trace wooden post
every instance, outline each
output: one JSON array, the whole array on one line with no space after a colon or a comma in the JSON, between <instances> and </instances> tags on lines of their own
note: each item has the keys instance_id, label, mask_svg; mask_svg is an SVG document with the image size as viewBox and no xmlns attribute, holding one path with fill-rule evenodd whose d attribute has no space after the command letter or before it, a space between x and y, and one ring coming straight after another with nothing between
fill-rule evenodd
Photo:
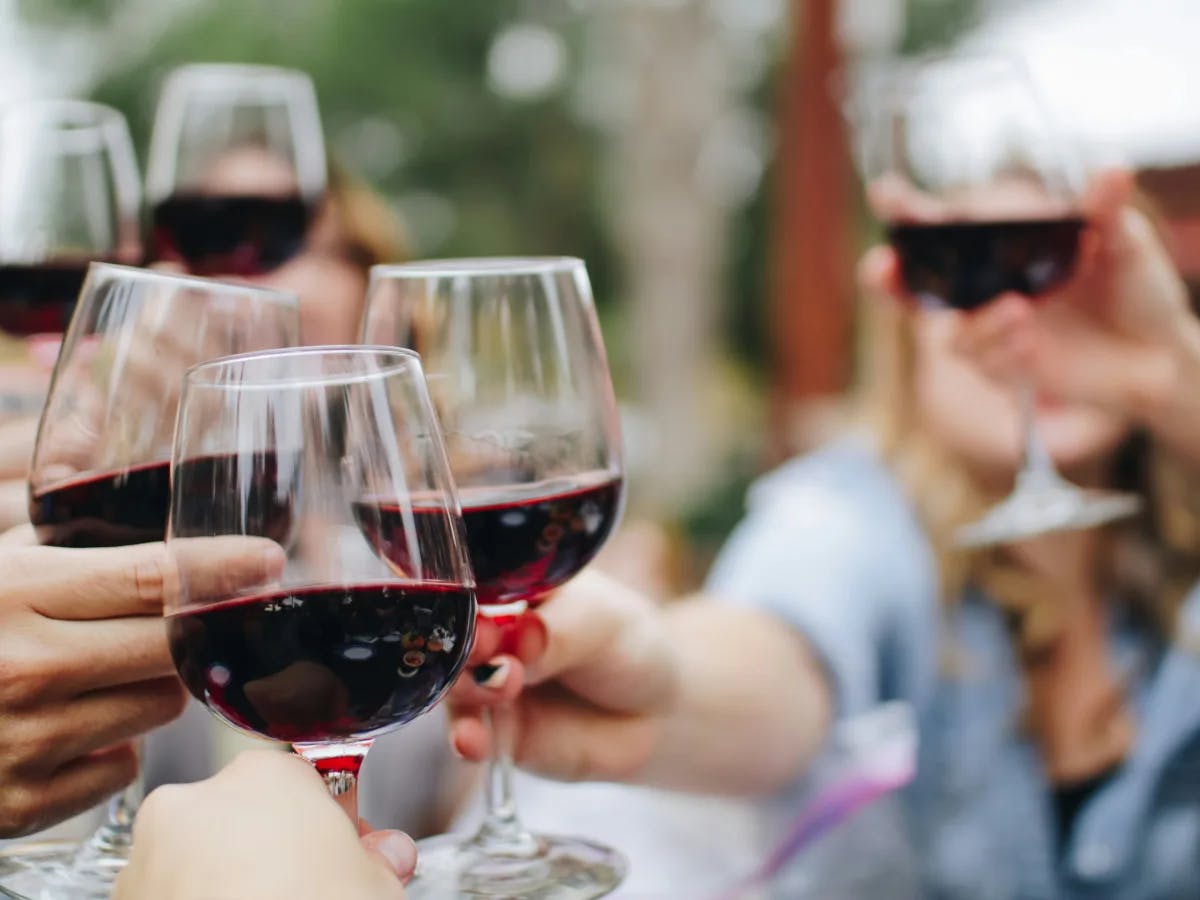
<instances>
[{"instance_id":1,"label":"wooden post","mask_svg":"<svg viewBox=\"0 0 1200 900\"><path fill-rule=\"evenodd\" d=\"M850 232L852 212L850 160L846 132L837 97L842 61L836 33L836 0L792 0L791 49L778 96L779 145L773 218L771 331L774 343L775 363L771 452L775 460L802 447L808 437L812 414L828 406L847 387L851 344L853 283Z\"/></svg>"}]
</instances>

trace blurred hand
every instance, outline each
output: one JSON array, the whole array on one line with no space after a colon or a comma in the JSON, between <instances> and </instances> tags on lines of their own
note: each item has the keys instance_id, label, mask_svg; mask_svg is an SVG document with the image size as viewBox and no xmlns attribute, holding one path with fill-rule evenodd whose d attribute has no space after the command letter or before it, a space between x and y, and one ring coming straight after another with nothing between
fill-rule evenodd
<instances>
[{"instance_id":1,"label":"blurred hand","mask_svg":"<svg viewBox=\"0 0 1200 900\"><path fill-rule=\"evenodd\" d=\"M515 759L523 767L554 778L619 780L631 777L645 765L654 748L660 715L668 710L675 696L675 671L671 640L659 610L647 598L590 569L577 577L531 614L525 616L513 641L498 655L503 639L498 627L482 616L470 665L484 667L460 679L450 695L451 742L459 754L478 762L491 752L489 733L482 720L483 708L513 699L518 715Z\"/></svg>"},{"instance_id":2,"label":"blurred hand","mask_svg":"<svg viewBox=\"0 0 1200 900\"><path fill-rule=\"evenodd\" d=\"M313 768L293 755L266 750L243 753L219 774L201 783L160 787L144 801L134 826L134 848L129 862L116 883L113 900L258 900L344 897L359 900L404 900L402 881L410 877L416 862L416 847L404 834L394 831L367 833L360 837Z\"/></svg>"},{"instance_id":3,"label":"blurred hand","mask_svg":"<svg viewBox=\"0 0 1200 900\"><path fill-rule=\"evenodd\" d=\"M986 374L1006 382L1029 377L1043 395L1059 401L1095 405L1139 420L1169 400L1176 387L1183 360L1196 354L1200 343L1200 326L1188 308L1186 289L1147 216L1129 205L1134 182L1128 172L1109 171L1094 178L1081 207L1088 223L1076 276L1045 303L1014 294L1005 295L970 315L958 315L954 348L974 361ZM903 295L898 259L890 247L870 250L860 268L860 277L867 289Z\"/></svg>"},{"instance_id":4,"label":"blurred hand","mask_svg":"<svg viewBox=\"0 0 1200 900\"><path fill-rule=\"evenodd\" d=\"M137 770L133 738L176 717L183 710L184 692L175 674L162 619L164 598L178 589L178 565L189 566L189 589L217 595L274 578L282 568L283 552L272 542L249 539L199 539L179 542L189 546L182 563L174 561L161 543L106 549L69 549L26 545L31 531L27 528L8 533L0 544L0 837L15 837L39 830L93 806L131 781Z\"/></svg>"}]
</instances>

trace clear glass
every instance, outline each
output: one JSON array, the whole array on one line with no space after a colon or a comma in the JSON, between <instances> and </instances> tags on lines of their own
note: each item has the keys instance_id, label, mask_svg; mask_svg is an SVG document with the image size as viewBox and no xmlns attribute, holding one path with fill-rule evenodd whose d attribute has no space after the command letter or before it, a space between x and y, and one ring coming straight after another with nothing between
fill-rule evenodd
<instances>
[{"instance_id":1,"label":"clear glass","mask_svg":"<svg viewBox=\"0 0 1200 900\"><path fill-rule=\"evenodd\" d=\"M464 666L473 637L476 612L474 583L462 535L461 512L419 359L411 352L392 348L325 347L238 356L197 366L187 376L176 430L168 543L180 573L180 595L168 598L165 611L171 650L183 682L220 720L244 732L287 742L318 769L355 823L357 773L374 737L404 725L436 704ZM256 553L270 540L280 548L281 569L267 583L243 584L205 568L204 555L217 539L242 541Z\"/></svg>"},{"instance_id":2,"label":"clear glass","mask_svg":"<svg viewBox=\"0 0 1200 900\"><path fill-rule=\"evenodd\" d=\"M1041 302L1054 302L1055 293L1074 276L1086 222L1078 204L1085 175L1069 142L1056 131L1021 63L1001 55L961 55L931 57L898 76L862 146L870 200L877 215L886 222L910 298L936 315L939 307L969 312L1010 291ZM1022 461L1012 494L956 534L961 546L982 546L1010 542L1050 532L1088 528L1135 514L1141 502L1135 495L1079 488L1060 477L1038 433L1035 389L1028 383L1019 386Z\"/></svg>"},{"instance_id":3,"label":"clear glass","mask_svg":"<svg viewBox=\"0 0 1200 900\"><path fill-rule=\"evenodd\" d=\"M372 271L363 331L365 341L413 348L422 355L459 492L482 613L508 624L588 564L619 520L624 494L619 425L609 372L585 266L578 259L474 259L375 267ZM511 787L514 712L500 707L491 713L495 752L487 777L486 815L477 833L468 837L450 835L421 842L417 876L407 890L414 899L460 896L587 899L608 893L621 882L627 865L618 852L582 839L532 833L518 818Z\"/></svg>"},{"instance_id":4,"label":"clear glass","mask_svg":"<svg viewBox=\"0 0 1200 900\"><path fill-rule=\"evenodd\" d=\"M140 177L128 129L122 114L104 105L75 101L54 100L13 104L0 111L0 364L14 365L0 394L0 415L35 415L45 399L48 366L26 337L46 335L42 342L56 341L65 329L81 287L89 260L140 263Z\"/></svg>"},{"instance_id":5,"label":"clear glass","mask_svg":"<svg viewBox=\"0 0 1200 900\"><path fill-rule=\"evenodd\" d=\"M265 66L198 64L175 69L165 82L156 112L147 171L146 191L152 219L152 252L155 259L175 263L197 274L253 276L279 268L304 248L312 221L326 189L326 158L316 95L311 79L302 72Z\"/></svg>"},{"instance_id":6,"label":"clear glass","mask_svg":"<svg viewBox=\"0 0 1200 900\"><path fill-rule=\"evenodd\" d=\"M184 371L199 362L232 353L296 345L299 327L298 302L294 296L269 290L95 262L89 268L77 308L66 333L42 416L30 472L30 516L42 544L77 547L111 546L161 540L165 537L168 512L168 476L174 426ZM126 861L130 845L132 820L142 795L140 780L110 802L106 823L80 847L71 864L45 874L53 883L55 897L107 897L113 880Z\"/></svg>"}]
</instances>

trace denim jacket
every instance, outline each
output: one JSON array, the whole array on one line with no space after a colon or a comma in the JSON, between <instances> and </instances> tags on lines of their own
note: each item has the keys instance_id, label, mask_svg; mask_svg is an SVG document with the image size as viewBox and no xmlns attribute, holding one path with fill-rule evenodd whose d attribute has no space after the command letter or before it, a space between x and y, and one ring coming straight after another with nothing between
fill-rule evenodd
<instances>
[{"instance_id":1,"label":"denim jacket","mask_svg":"<svg viewBox=\"0 0 1200 900\"><path fill-rule=\"evenodd\" d=\"M1138 726L1137 744L1116 775L1086 801L1060 854L1050 786L1037 751L1017 726L1024 699L1019 667L1000 611L974 589L949 611L941 607L932 550L897 482L867 449L846 442L791 462L762 479L750 493L748 515L727 543L709 578L715 595L771 611L800 631L828 673L840 715L848 716L886 700L907 700L916 708L921 733L918 773L902 801L903 816L878 820L901 830L926 897L950 900L1041 900L1045 898L1148 900L1200 897L1200 657L1117 618L1110 625L1113 664L1134 675L1129 697ZM1183 610L1181 629L1200 630L1200 591L1193 591ZM966 671L943 675L939 661L949 640Z\"/></svg>"}]
</instances>

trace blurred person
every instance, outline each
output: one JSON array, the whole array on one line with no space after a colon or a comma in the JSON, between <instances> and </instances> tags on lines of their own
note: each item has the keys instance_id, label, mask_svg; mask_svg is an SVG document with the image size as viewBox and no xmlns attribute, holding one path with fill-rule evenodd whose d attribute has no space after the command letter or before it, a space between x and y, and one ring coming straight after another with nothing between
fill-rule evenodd
<instances>
[{"instance_id":1,"label":"blurred person","mask_svg":"<svg viewBox=\"0 0 1200 900\"><path fill-rule=\"evenodd\" d=\"M972 314L918 308L902 299L896 257L886 246L871 250L859 265L873 326L860 428L854 435L768 474L751 492L748 511L711 572L706 595L658 607L641 594L589 572L538 609L545 636L516 655L497 654L486 686L463 678L454 691L452 743L467 758L481 759L489 748L480 710L523 685L517 761L532 771L555 778L620 781L686 791L783 798L802 783L832 724L892 699L912 703L922 730L918 769L893 828L907 858L882 861L851 847L840 865L916 867L926 897L1200 897L1200 671L1194 636L1200 624L1200 381L1200 326L1153 225L1131 202L1132 180L1117 171L1097 178L1083 206L1091 227L1081 266L1057 296L1037 304L1011 294ZM1147 503L1141 517L1105 530L1065 532L978 552L955 549L951 536L1012 486L1019 446L1019 417L1006 383L1030 376L1042 397L1037 421L1056 465L1077 484L1137 490Z\"/></svg>"},{"instance_id":2,"label":"blurred person","mask_svg":"<svg viewBox=\"0 0 1200 900\"><path fill-rule=\"evenodd\" d=\"M357 832L314 769L296 756L258 751L244 753L211 779L190 785L161 787L146 798L135 822L133 852L114 889L113 900L241 900L348 897L357 900L404 900L402 882L411 876L416 860L416 847L405 834L393 831L373 832L361 821Z\"/></svg>"}]
</instances>

